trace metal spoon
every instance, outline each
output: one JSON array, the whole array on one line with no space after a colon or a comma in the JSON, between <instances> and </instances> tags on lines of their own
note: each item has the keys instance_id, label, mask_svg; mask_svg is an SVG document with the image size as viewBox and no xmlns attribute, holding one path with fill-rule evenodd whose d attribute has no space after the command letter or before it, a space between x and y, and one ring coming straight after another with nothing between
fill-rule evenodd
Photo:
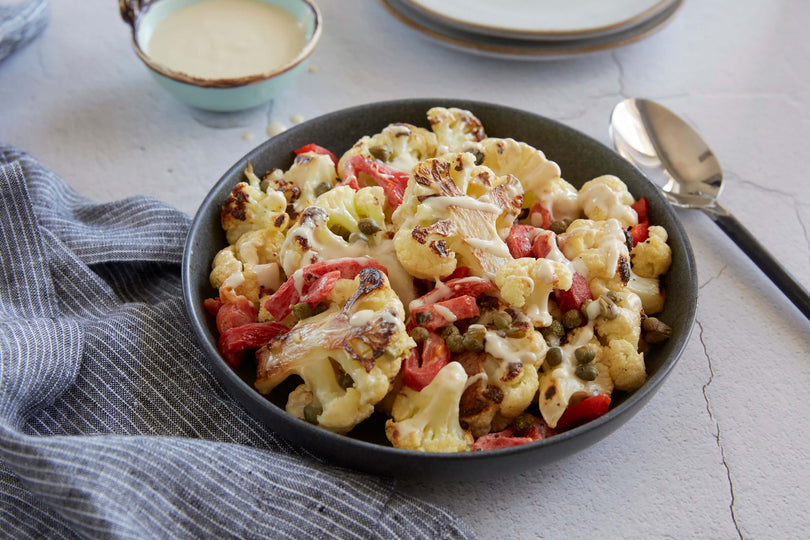
<instances>
[{"instance_id":1,"label":"metal spoon","mask_svg":"<svg viewBox=\"0 0 810 540\"><path fill-rule=\"evenodd\" d=\"M618 153L638 167L652 182L658 186L673 205L684 208L696 208L702 210L739 246L800 310L810 320L810 294L761 244L739 221L716 201L723 188L723 175L719 162L711 150L696 131L672 111L650 100L631 98L620 102L611 113L610 134Z\"/></svg>"}]
</instances>

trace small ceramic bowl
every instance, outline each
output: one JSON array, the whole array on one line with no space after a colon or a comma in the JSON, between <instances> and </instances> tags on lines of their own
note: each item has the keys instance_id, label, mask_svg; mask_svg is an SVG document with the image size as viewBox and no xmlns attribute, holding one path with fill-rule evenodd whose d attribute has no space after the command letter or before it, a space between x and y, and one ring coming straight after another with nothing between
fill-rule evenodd
<instances>
[{"instance_id":1,"label":"small ceramic bowl","mask_svg":"<svg viewBox=\"0 0 810 540\"><path fill-rule=\"evenodd\" d=\"M451 99L411 99L368 104L335 112L296 126L268 140L238 160L212 188L198 210L187 238L182 265L183 292L189 319L213 371L230 394L255 417L289 440L331 463L385 476L440 479L478 479L534 470L549 462L583 450L616 430L647 404L680 358L695 321L698 287L694 257L686 234L672 206L665 200L663 193L622 157L597 141L562 124L532 113L489 103ZM236 369L230 368L217 350L218 334L215 321L203 307L204 300L218 295L209 282L210 265L217 252L228 244L220 222L222 205L236 183L242 180L247 162L262 174L273 168L288 169L294 158L294 149L313 142L340 154L354 144L361 136L376 133L392 122L404 122L429 128L425 114L432 106L455 107L469 110L481 120L489 137L513 137L543 150L547 157L559 164L566 179L578 188L588 180L607 173L621 177L635 197L647 196L651 221L667 228L673 263L665 277L667 296L665 309L657 316L672 327L673 336L646 355L647 381L632 393L613 392L611 410L600 418L564 433L528 444L495 450L442 454L392 448L384 434L385 416L377 413L344 436L332 433L285 413L286 395L276 399L259 394L253 387L257 370L251 361Z\"/></svg>"},{"instance_id":2,"label":"small ceramic bowl","mask_svg":"<svg viewBox=\"0 0 810 540\"><path fill-rule=\"evenodd\" d=\"M314 50L321 36L322 22L320 11L310 0L257 0L282 8L291 14L304 28L307 41L300 53L288 63L272 71L242 77L211 79L196 77L170 68L152 59L147 52L147 45L157 26L169 15L180 9L204 0L119 0L119 7L122 18L132 27L134 51L148 68L158 83L176 97L190 106L209 111L237 111L253 108L269 102L293 81L305 68L305 62Z\"/></svg>"}]
</instances>

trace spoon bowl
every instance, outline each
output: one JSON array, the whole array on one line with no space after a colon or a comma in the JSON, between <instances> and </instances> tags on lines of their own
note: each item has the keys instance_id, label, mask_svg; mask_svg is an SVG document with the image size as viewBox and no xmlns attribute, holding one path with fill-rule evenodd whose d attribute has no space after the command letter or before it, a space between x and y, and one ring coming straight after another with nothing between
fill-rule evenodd
<instances>
[{"instance_id":1,"label":"spoon bowl","mask_svg":"<svg viewBox=\"0 0 810 540\"><path fill-rule=\"evenodd\" d=\"M611 114L610 133L617 151L636 166L663 191L673 205L689 208L713 207L723 188L723 174L719 161L706 143L685 121L668 109L652 101L641 99L628 99L619 103Z\"/></svg>"},{"instance_id":2,"label":"spoon bowl","mask_svg":"<svg viewBox=\"0 0 810 540\"><path fill-rule=\"evenodd\" d=\"M646 99L630 98L618 103L612 111L609 132L618 153L634 165L654 184L661 189L669 201L677 207L701 209L738 245L783 292L806 317L810 320L810 294L762 245L757 238L716 201L723 189L723 174L718 159L703 139L688 123L664 106Z\"/></svg>"}]
</instances>

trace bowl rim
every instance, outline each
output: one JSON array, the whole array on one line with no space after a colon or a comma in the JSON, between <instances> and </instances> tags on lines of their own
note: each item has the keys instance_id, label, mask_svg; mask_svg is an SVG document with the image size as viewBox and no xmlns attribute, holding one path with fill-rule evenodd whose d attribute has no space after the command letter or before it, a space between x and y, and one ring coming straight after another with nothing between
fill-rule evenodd
<instances>
[{"instance_id":1,"label":"bowl rim","mask_svg":"<svg viewBox=\"0 0 810 540\"><path fill-rule=\"evenodd\" d=\"M395 457L411 464L430 459L451 471L453 466L465 467L471 463L500 458L515 458L535 451L540 447L564 446L573 438L589 438L595 442L620 426L639 411L658 389L683 354L695 325L697 305L697 272L694 254L687 234L674 209L654 185L659 206L670 215L669 234L678 237L683 249L684 265L688 280L695 287L694 296L689 300L684 319L684 332L674 337L675 344L667 360L641 387L627 395L621 402L599 418L554 436L522 445L479 452L456 452L448 453L401 449L331 432L308 423L291 415L268 400L227 365L214 345L205 337L207 330L200 321L200 314L195 311L195 305L202 307L202 299L197 297L191 277L195 269L192 265L192 255L197 234L210 224L204 221L206 209L218 203L224 183L233 181L233 175L242 173L245 164L263 152L272 139L268 139L247 152L221 175L201 203L192 221L186 241L181 264L183 297L186 311L203 351L215 365L214 369L226 387L244 390L233 398L245 406L257 406L283 424L270 427L273 431L302 447L306 447L300 440L317 440L334 450L328 455L312 450L329 462L345 465L345 460L336 455L343 449L371 452L386 457ZM456 106L474 111L476 107L492 108L537 118L588 143L615 152L599 141L582 132L563 123L524 109L484 101L444 97L440 98L410 98L371 102L329 112L286 130L279 138L293 138L297 132L317 123L377 107L393 107L422 105L426 110L432 106ZM419 473L401 473L394 471L391 475L420 477ZM291 439L287 435L292 425L297 432L296 439ZM375 467L371 464L361 467L350 467L374 471ZM251 416L266 424L266 420L251 412ZM641 177L646 178L638 169L628 163Z\"/></svg>"},{"instance_id":2,"label":"bowl rim","mask_svg":"<svg viewBox=\"0 0 810 540\"><path fill-rule=\"evenodd\" d=\"M313 32L305 45L296 57L287 63L273 70L256 74L239 77L219 78L207 78L194 76L181 71L174 70L161 63L154 60L143 49L137 39L137 31L141 15L147 13L149 9L157 0L142 3L142 7L135 7L131 5L132 0L119 0L119 7L122 18L131 26L133 47L137 55L146 66L154 72L177 82L204 88L218 88L223 89L240 87L263 82L294 69L310 56L315 49L322 35L323 22L321 12L315 3L310 0L297 0L306 6L313 17Z\"/></svg>"}]
</instances>

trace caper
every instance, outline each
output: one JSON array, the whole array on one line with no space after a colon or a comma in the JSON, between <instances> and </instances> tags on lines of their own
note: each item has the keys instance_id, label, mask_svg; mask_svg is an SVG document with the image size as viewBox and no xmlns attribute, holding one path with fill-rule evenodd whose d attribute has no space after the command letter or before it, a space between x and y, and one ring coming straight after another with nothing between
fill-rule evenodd
<instances>
[{"instance_id":1,"label":"caper","mask_svg":"<svg viewBox=\"0 0 810 540\"><path fill-rule=\"evenodd\" d=\"M329 227L330 231L336 235L340 236L344 238L344 240L348 240L352 232L341 224L334 224Z\"/></svg>"},{"instance_id":2,"label":"caper","mask_svg":"<svg viewBox=\"0 0 810 540\"><path fill-rule=\"evenodd\" d=\"M304 418L309 423L317 425L318 423L317 417L322 413L322 408L315 405L310 404L305 406L303 410Z\"/></svg>"},{"instance_id":3,"label":"caper","mask_svg":"<svg viewBox=\"0 0 810 540\"><path fill-rule=\"evenodd\" d=\"M391 157L391 152L387 147L375 145L368 148L369 152L374 158L384 162L387 162Z\"/></svg>"},{"instance_id":4,"label":"caper","mask_svg":"<svg viewBox=\"0 0 810 540\"><path fill-rule=\"evenodd\" d=\"M610 290L612 291L607 292L606 296L612 301L615 303L621 303L623 300L623 295L620 293L616 291Z\"/></svg>"},{"instance_id":5,"label":"caper","mask_svg":"<svg viewBox=\"0 0 810 540\"><path fill-rule=\"evenodd\" d=\"M563 221L559 220L555 220L550 224L549 229L556 234L563 234L567 229L567 225Z\"/></svg>"},{"instance_id":6,"label":"caper","mask_svg":"<svg viewBox=\"0 0 810 540\"><path fill-rule=\"evenodd\" d=\"M530 432L534 424L534 418L531 414L527 413L522 413L512 420L512 425L517 436L524 436Z\"/></svg>"},{"instance_id":7,"label":"caper","mask_svg":"<svg viewBox=\"0 0 810 540\"><path fill-rule=\"evenodd\" d=\"M659 343L665 341L671 337L672 333L671 327L654 317L646 317L642 323L642 329L644 332L644 338L647 343Z\"/></svg>"},{"instance_id":8,"label":"caper","mask_svg":"<svg viewBox=\"0 0 810 540\"><path fill-rule=\"evenodd\" d=\"M299 320L308 318L313 315L313 311L311 306L306 302L300 302L292 306L292 312L295 318Z\"/></svg>"},{"instance_id":9,"label":"caper","mask_svg":"<svg viewBox=\"0 0 810 540\"><path fill-rule=\"evenodd\" d=\"M559 347L551 347L547 351L545 359L547 364L551 367L555 367L561 364L563 360L563 350Z\"/></svg>"},{"instance_id":10,"label":"caper","mask_svg":"<svg viewBox=\"0 0 810 540\"><path fill-rule=\"evenodd\" d=\"M588 364L594 360L596 354L595 350L587 346L578 347L574 352L575 357L579 365L583 365Z\"/></svg>"},{"instance_id":11,"label":"caper","mask_svg":"<svg viewBox=\"0 0 810 540\"><path fill-rule=\"evenodd\" d=\"M423 327L417 326L411 330L410 334L411 338L413 338L415 342L420 343L424 342L429 336L429 331Z\"/></svg>"},{"instance_id":12,"label":"caper","mask_svg":"<svg viewBox=\"0 0 810 540\"><path fill-rule=\"evenodd\" d=\"M451 353L460 353L466 350L464 343L464 338L459 334L452 334L445 339L446 344Z\"/></svg>"},{"instance_id":13,"label":"caper","mask_svg":"<svg viewBox=\"0 0 810 540\"><path fill-rule=\"evenodd\" d=\"M370 236L380 231L381 227L371 218L363 218L358 223L358 229L364 234Z\"/></svg>"},{"instance_id":14,"label":"caper","mask_svg":"<svg viewBox=\"0 0 810 540\"><path fill-rule=\"evenodd\" d=\"M353 386L354 382L351 376L346 373L344 373L339 377L338 382L341 387L345 389L349 388Z\"/></svg>"},{"instance_id":15,"label":"caper","mask_svg":"<svg viewBox=\"0 0 810 540\"><path fill-rule=\"evenodd\" d=\"M555 319L550 325L546 327L541 329L541 333L548 341L552 338L559 338L565 335L566 331L562 323Z\"/></svg>"},{"instance_id":16,"label":"caper","mask_svg":"<svg viewBox=\"0 0 810 540\"><path fill-rule=\"evenodd\" d=\"M326 182L322 182L315 186L314 191L315 196L317 197L331 190L332 187L330 183Z\"/></svg>"},{"instance_id":17,"label":"caper","mask_svg":"<svg viewBox=\"0 0 810 540\"><path fill-rule=\"evenodd\" d=\"M468 329L463 338L463 344L465 349L471 351L480 351L484 349L484 340L486 335L486 331L484 327L479 325L471 325Z\"/></svg>"},{"instance_id":18,"label":"caper","mask_svg":"<svg viewBox=\"0 0 810 540\"><path fill-rule=\"evenodd\" d=\"M567 329L577 328L582 325L583 322L581 313L576 309L571 309L564 314L562 322L563 326Z\"/></svg>"},{"instance_id":19,"label":"caper","mask_svg":"<svg viewBox=\"0 0 810 540\"><path fill-rule=\"evenodd\" d=\"M597 367L593 364L578 365L575 370L575 374L581 379L587 381L591 381L595 380L598 374Z\"/></svg>"},{"instance_id":20,"label":"caper","mask_svg":"<svg viewBox=\"0 0 810 540\"><path fill-rule=\"evenodd\" d=\"M454 324L450 324L441 329L441 334L440 334L443 339L447 340L450 336L457 335L461 335L459 330Z\"/></svg>"},{"instance_id":21,"label":"caper","mask_svg":"<svg viewBox=\"0 0 810 540\"><path fill-rule=\"evenodd\" d=\"M493 313L492 317L492 321L495 326L498 330L507 330L510 326L512 322L512 317L507 313L502 311L498 311Z\"/></svg>"},{"instance_id":22,"label":"caper","mask_svg":"<svg viewBox=\"0 0 810 540\"><path fill-rule=\"evenodd\" d=\"M618 306L610 299L606 296L599 296L599 303L601 311L601 315L607 319L611 320L616 318L619 313Z\"/></svg>"}]
</instances>

